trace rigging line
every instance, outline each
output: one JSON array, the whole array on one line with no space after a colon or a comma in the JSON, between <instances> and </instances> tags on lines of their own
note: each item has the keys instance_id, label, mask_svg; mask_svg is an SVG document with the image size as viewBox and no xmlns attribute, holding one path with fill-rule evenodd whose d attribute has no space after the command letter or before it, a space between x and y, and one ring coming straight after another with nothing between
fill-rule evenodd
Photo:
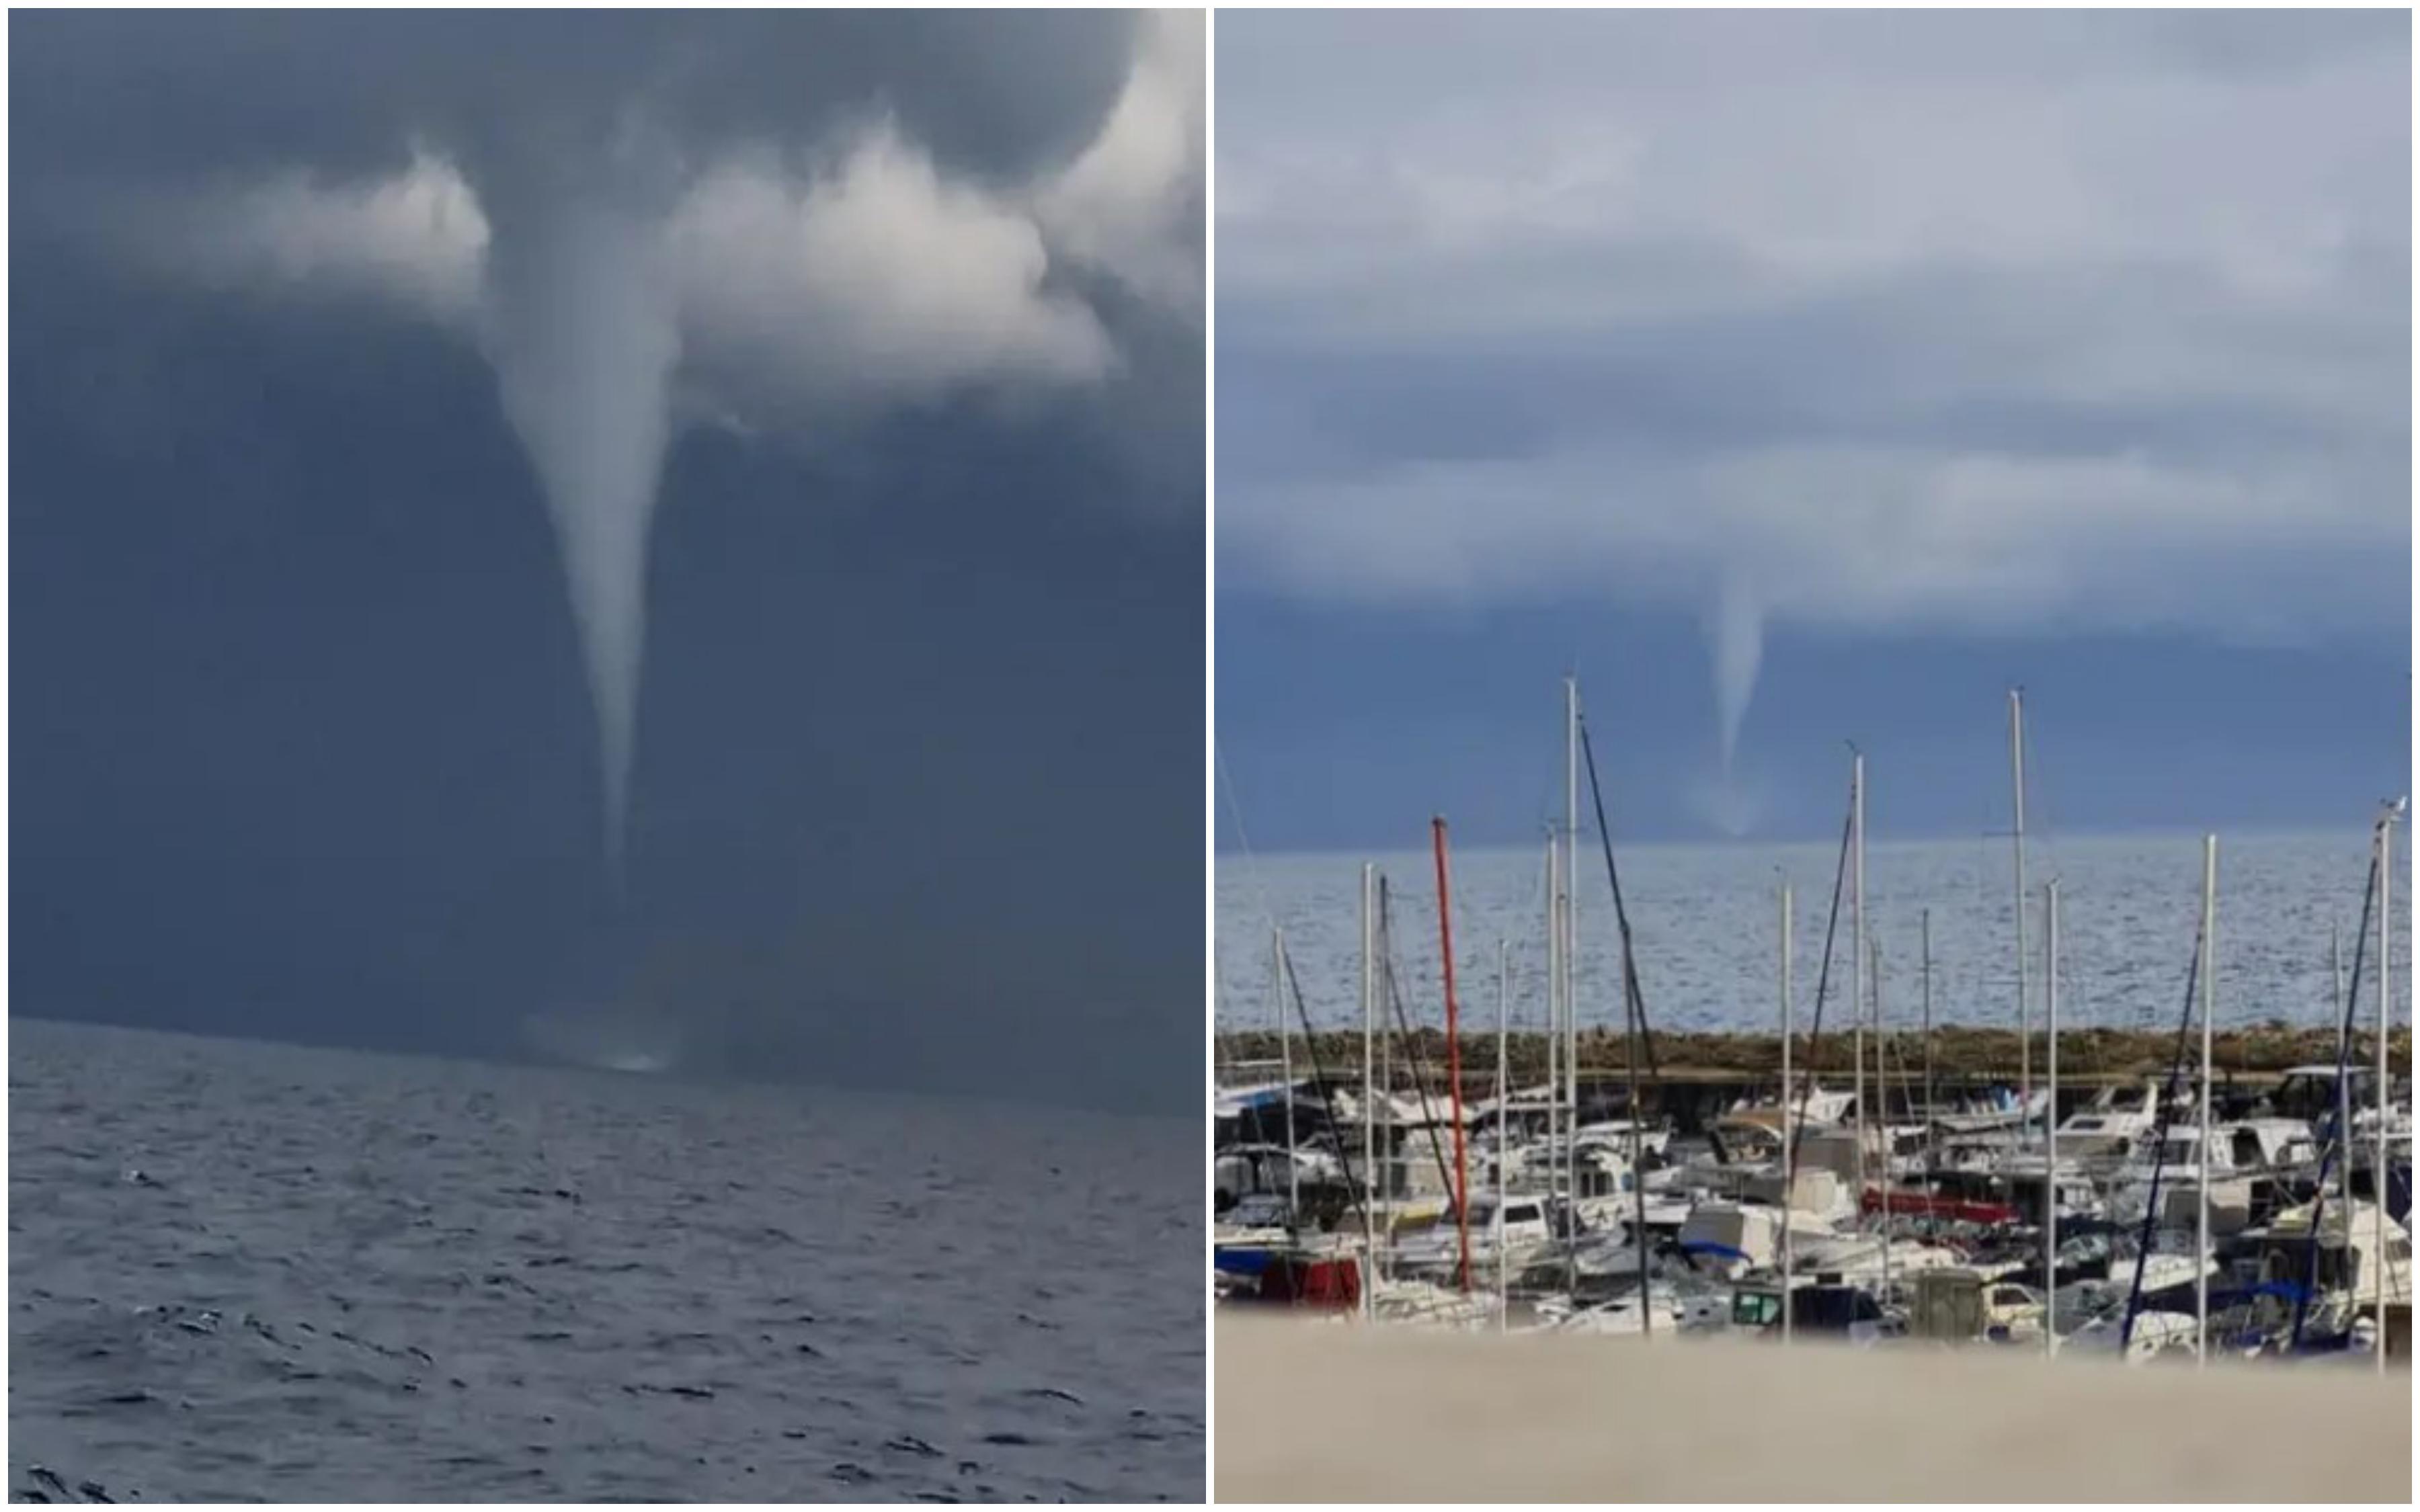
<instances>
[{"instance_id":1,"label":"rigging line","mask_svg":"<svg viewBox=\"0 0 2420 1512\"><path fill-rule=\"evenodd\" d=\"M1645 1050L1651 1079L1659 1080L1642 995L1638 986L1632 933L1619 883L1597 770L1585 716L1576 718L1588 768L1590 793L1618 923L1626 1006L1625 1027L1630 1042L1625 1047L1629 1109L1631 1180L1635 1192L1636 1244L1639 1257L1639 1304L1641 1335L1651 1330L1652 1314L1649 1269L1648 1228L1646 1219L1646 1179L1641 1149L1644 1112L1637 1077L1641 1047Z\"/></svg>"},{"instance_id":2,"label":"rigging line","mask_svg":"<svg viewBox=\"0 0 2420 1512\"><path fill-rule=\"evenodd\" d=\"M1632 932L1619 879L1586 717L1584 713L1576 719L1589 774L1590 793L1607 872L1622 955L1621 964L1626 1008L1635 1013L1651 1079L1661 1079L1636 966ZM1635 1125L1642 1114L1634 1097L1631 1116Z\"/></svg>"},{"instance_id":3,"label":"rigging line","mask_svg":"<svg viewBox=\"0 0 2420 1512\"><path fill-rule=\"evenodd\" d=\"M1527 954L1528 949L1536 948L1539 943L1534 938L1526 940L1522 956L1521 1000L1528 1009L1527 989L1533 981L1546 981L1546 991L1542 995L1539 1034L1543 1040L1551 1041L1553 1026L1552 1015L1553 989L1551 982L1551 945L1545 952L1548 960L1537 962ZM1554 905L1554 896L1546 875L1532 867L1529 872L1532 879L1531 902L1534 906L1528 917L1548 918L1551 934ZM1550 825L1544 827L1544 832L1552 843L1555 828ZM1537 966L1536 978L1528 976L1528 969L1533 961ZM1528 1034L1528 1020L1525 1015L1521 1020L1524 1035Z\"/></svg>"},{"instance_id":4,"label":"rigging line","mask_svg":"<svg viewBox=\"0 0 2420 1512\"><path fill-rule=\"evenodd\" d=\"M1869 928L1869 1012L1876 1047L1878 1122L1885 1139L1883 1177L1885 1186L1891 1184L1889 1166L1889 1061L1895 1051L1893 1035L1885 1029L1882 1010L1884 999L1883 965L1885 953L1882 929ZM1913 1109L1907 1099L1904 1076L1905 1059L1903 1051L1899 1051L1902 1098L1902 1117L1913 1117Z\"/></svg>"},{"instance_id":5,"label":"rigging line","mask_svg":"<svg viewBox=\"0 0 2420 1512\"><path fill-rule=\"evenodd\" d=\"M1429 1094L1426 1065L1404 1008L1396 969L1391 933L1391 897L1388 881L1382 873L1379 878L1381 971L1389 1002L1411 1062L1415 1086L1443 1189L1450 1194L1453 1189Z\"/></svg>"},{"instance_id":6,"label":"rigging line","mask_svg":"<svg viewBox=\"0 0 2420 1512\"><path fill-rule=\"evenodd\" d=\"M1787 1113L1787 1088L1785 1091L1785 1138L1788 1153L1785 1201L1794 1201L1799 1148L1803 1135L1807 1098L1813 1086L1823 1011L1826 997L1851 840L1854 822L1854 803L1844 822L1820 967L1812 1025L1807 1041L1807 1077L1798 1096L1799 1107L1794 1118Z\"/></svg>"},{"instance_id":7,"label":"rigging line","mask_svg":"<svg viewBox=\"0 0 2420 1512\"><path fill-rule=\"evenodd\" d=\"M1336 1132L1346 1127L1337 1119L1332 1085L1320 1060L1316 1035L1310 1021L1299 980L1291 958L1280 936L1279 958L1297 1017L1305 1030L1306 1045L1313 1075L1320 1088L1330 1134L1334 1138L1347 1190L1354 1190L1354 1174L1348 1141ZM1288 1088L1288 1124L1292 1127L1293 1088ZM1290 1223L1299 1224L1300 1214L1290 1212ZM1368 1192L1362 1192L1362 1201L1368 1201Z\"/></svg>"},{"instance_id":8,"label":"rigging line","mask_svg":"<svg viewBox=\"0 0 2420 1512\"><path fill-rule=\"evenodd\" d=\"M1223 755L1223 749L1214 739L1214 764L1219 786L1225 795L1230 821L1243 858L1247 889L1265 924L1274 933L1280 926L1262 879L1256 857L1244 825L1234 781ZM1214 985L1221 1001L1230 996L1226 974L1222 969L1214 929L1211 955ZM1217 1009L1214 1004L1212 1034L1222 1060L1227 1057L1218 1031ZM1215 888L1211 906L1217 907Z\"/></svg>"},{"instance_id":9,"label":"rigging line","mask_svg":"<svg viewBox=\"0 0 2420 1512\"><path fill-rule=\"evenodd\" d=\"M2027 716L2023 735L2026 826L2025 838L2029 853L2039 854L2045 876L2060 874L2062 830L2051 814L2047 799L2048 785L2036 737L2038 721L2033 717L2031 688L2020 685L2019 690L2027 700Z\"/></svg>"},{"instance_id":10,"label":"rigging line","mask_svg":"<svg viewBox=\"0 0 2420 1512\"><path fill-rule=\"evenodd\" d=\"M2343 1119L2330 1115L2331 1139L2323 1150L2314 1196L2306 1283L2296 1297L2288 1353L2301 1346L2310 1293L2317 1288L2321 1232L2326 1207L2327 1181L2335 1161L2342 1153L2350 1172L2350 1129L2343 1127ZM2349 976L2344 1012L2345 1032L2341 1039L2335 1076L2340 1087L2347 1075L2350 1032L2360 997L2362 971L2381 879L2378 849L2373 845L2351 970ZM2346 1205L2347 1248L2350 1248L2352 1224L2350 1201ZM2383 1172L2379 1173L2379 1196L2384 1196Z\"/></svg>"},{"instance_id":11,"label":"rigging line","mask_svg":"<svg viewBox=\"0 0 2420 1512\"><path fill-rule=\"evenodd\" d=\"M1233 775L1224 759L1223 750L1214 742L1214 761L1220 786L1225 795L1231 824L1245 864L1247 887L1258 907L1264 923L1273 930L1280 925L1261 875L1256 855L1245 827Z\"/></svg>"},{"instance_id":12,"label":"rigging line","mask_svg":"<svg viewBox=\"0 0 2420 1512\"><path fill-rule=\"evenodd\" d=\"M2120 1332L2120 1358L2124 1357L2139 1308L2146 1266L2155 1240L2159 1207L2160 1173L2164 1165L2164 1154L2189 1049L2198 989L2203 946L2202 929L2196 924L2194 948L2188 970L2183 1011L2180 1018L2176 1044L2155 1118L2151 1144L2155 1156L2142 1232L2138 1240L2135 1264ZM2045 1301L2046 1327L2054 1326L2055 1298ZM2052 1178L2046 1181L2046 1191L2055 1191L2055 1162ZM2207 1099L2211 1089L2203 1088L2200 1095Z\"/></svg>"}]
</instances>

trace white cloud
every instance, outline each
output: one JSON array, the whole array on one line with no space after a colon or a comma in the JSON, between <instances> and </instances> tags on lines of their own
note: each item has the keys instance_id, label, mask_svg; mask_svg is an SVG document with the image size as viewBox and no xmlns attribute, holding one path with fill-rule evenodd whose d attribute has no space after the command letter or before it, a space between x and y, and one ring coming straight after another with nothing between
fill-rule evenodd
<instances>
[{"instance_id":1,"label":"white cloud","mask_svg":"<svg viewBox=\"0 0 2420 1512\"><path fill-rule=\"evenodd\" d=\"M1042 186L1035 198L1039 221L1070 257L1108 271L1145 297L1183 311L1199 312L1202 301L1202 267L1194 250L1200 226L1205 24L1201 11L1156 11L1145 17L1143 40L1130 76L1097 137L1072 163Z\"/></svg>"},{"instance_id":2,"label":"white cloud","mask_svg":"<svg viewBox=\"0 0 2420 1512\"><path fill-rule=\"evenodd\" d=\"M1029 377L1063 382L1097 379L1114 360L1108 336L1085 303L1046 286L1051 258L1039 227L1013 204L970 185L953 183L886 122L864 130L826 170L794 179L772 155L725 162L694 184L668 228L685 320L709 363L744 364L784 390L812 396L925 394L957 383Z\"/></svg>"},{"instance_id":3,"label":"white cloud","mask_svg":"<svg viewBox=\"0 0 2420 1512\"><path fill-rule=\"evenodd\" d=\"M685 380L728 423L750 429L791 417L930 398L962 388L1061 387L1098 383L1119 371L1121 357L1083 278L1110 279L1159 311L1188 322L1200 318L1203 22L1199 13L1152 12L1141 20L1127 81L1090 144L1025 184L990 184L954 175L884 116L838 140L715 147L680 190L656 234L675 290ZM474 336L482 321L489 228L476 184L446 158L423 149L389 177L335 181L296 171L200 195L153 199L116 227L120 249L176 277L268 291L384 299Z\"/></svg>"},{"instance_id":4,"label":"white cloud","mask_svg":"<svg viewBox=\"0 0 2420 1512\"><path fill-rule=\"evenodd\" d=\"M296 171L218 194L176 199L125 230L124 245L185 275L211 282L390 297L447 324L466 320L476 308L489 228L474 193L451 163L427 150L415 150L408 166L384 179L329 183Z\"/></svg>"},{"instance_id":5,"label":"white cloud","mask_svg":"<svg viewBox=\"0 0 2420 1512\"><path fill-rule=\"evenodd\" d=\"M1749 448L1676 466L1580 446L1511 459L1416 461L1349 478L1280 484L1221 495L1220 548L1254 576L1307 595L1373 602L1490 603L1551 593L1687 608L1711 602L1730 585L1748 594L1759 616L1863 629L1941 627L2020 631L2052 626L2207 631L2240 640L2282 640L2370 624L2372 578L2400 563L2377 558L2352 580L2328 578L2311 563L2354 562L2372 550L2378 510L2345 470L2289 463L2257 471L2205 470L2124 454L2102 457L2040 457L1932 447L1816 443Z\"/></svg>"}]
</instances>

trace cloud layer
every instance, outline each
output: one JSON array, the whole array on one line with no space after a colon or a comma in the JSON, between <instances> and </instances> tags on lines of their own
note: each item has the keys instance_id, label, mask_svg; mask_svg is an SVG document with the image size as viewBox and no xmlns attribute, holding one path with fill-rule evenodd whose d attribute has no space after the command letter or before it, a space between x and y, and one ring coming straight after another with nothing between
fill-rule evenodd
<instances>
[{"instance_id":1,"label":"cloud layer","mask_svg":"<svg viewBox=\"0 0 2420 1512\"><path fill-rule=\"evenodd\" d=\"M682 159L661 213L644 230L676 292L683 384L710 411L755 427L937 397L961 388L1090 385L1120 370L1118 345L1095 304L1109 284L1165 318L1197 324L1201 308L1202 18L1172 11L1140 18L1125 82L1079 148L1016 181L944 164L892 111L873 101L794 135L762 124L690 144L634 104L630 119L661 135L660 151ZM157 271L277 296L376 297L470 334L494 315L483 302L495 204L527 198L525 175L491 172L483 131L466 150L417 136L401 166L379 173L332 173L302 163L254 169L207 190L120 190L108 200L112 245Z\"/></svg>"},{"instance_id":2,"label":"cloud layer","mask_svg":"<svg viewBox=\"0 0 2420 1512\"><path fill-rule=\"evenodd\" d=\"M1331 600L1490 602L1566 594L1742 612L1737 583L1754 584L1754 611L1805 623L1884 629L2179 628L2230 638L2293 639L2401 623L2409 605L2410 34L2401 16L1630 14L1596 16L1242 16L1221 28L1219 567L1233 581Z\"/></svg>"}]
</instances>

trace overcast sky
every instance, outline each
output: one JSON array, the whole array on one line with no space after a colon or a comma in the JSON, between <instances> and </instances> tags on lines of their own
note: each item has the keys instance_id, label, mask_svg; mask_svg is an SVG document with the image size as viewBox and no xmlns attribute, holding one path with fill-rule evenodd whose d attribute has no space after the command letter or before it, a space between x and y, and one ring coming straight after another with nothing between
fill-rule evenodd
<instances>
[{"instance_id":1,"label":"overcast sky","mask_svg":"<svg viewBox=\"0 0 2420 1512\"><path fill-rule=\"evenodd\" d=\"M1837 822L1840 742L1856 738L1894 779L1876 830L1968 831L1991 811L2009 683L2031 687L2043 775L2075 824L2366 823L2371 801L2409 780L2411 39L2403 13L2164 12L1234 13L1218 24L1218 731L1258 843L1366 844L1416 837L1435 808L1525 839L1553 758L1559 675L1576 660L1639 832L1814 832Z\"/></svg>"},{"instance_id":2,"label":"overcast sky","mask_svg":"<svg viewBox=\"0 0 2420 1512\"><path fill-rule=\"evenodd\" d=\"M12 1003L16 1011L348 1042L612 1060L1179 1108L1199 1083L1203 33L1199 15L1067 14L32 14L11 18Z\"/></svg>"}]
</instances>

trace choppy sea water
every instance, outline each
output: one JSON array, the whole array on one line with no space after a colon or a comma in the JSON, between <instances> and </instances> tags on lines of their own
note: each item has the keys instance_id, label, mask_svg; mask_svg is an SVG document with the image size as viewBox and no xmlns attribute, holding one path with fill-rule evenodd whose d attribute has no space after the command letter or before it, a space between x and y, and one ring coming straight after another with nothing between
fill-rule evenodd
<instances>
[{"instance_id":1,"label":"choppy sea water","mask_svg":"<svg viewBox=\"0 0 2420 1512\"><path fill-rule=\"evenodd\" d=\"M1777 1026L1781 885L1792 887L1798 1025L1810 1011L1839 851L1838 842L1785 843L1629 843L1616 854L1651 1025L1658 1028L1764 1030ZM1323 1026L1358 1026L1359 865L1372 861L1389 883L1394 958L1407 1014L1418 1024L1442 1020L1434 860L1423 852L1383 855L1221 854L1217 873L1218 1019L1225 1027L1273 1026L1271 921L1280 928L1311 1018ZM2201 837L2173 834L2067 838L2028 842L2028 973L2035 1026L2044 1011L2042 882L2059 881L2061 1025L2173 1026L2180 1011L2201 909ZM2359 826L2324 833L2222 834L2218 855L2217 1018L2220 1023L2332 1023L2331 929L2337 926L2350 972L2367 876L2369 836ZM2008 839L1869 842L1866 869L1869 931L1880 948L1885 1020L1912 1026L1920 1011L1923 915L1930 912L1935 1021L2013 1026L2016 1019L2012 855ZM1492 1026L1497 999L1497 940L1509 941L1512 1023L1544 1024L1545 857L1543 838L1536 850L1472 849L1450 857L1457 995L1466 1013ZM1619 1025L1619 938L1602 853L1590 838L1581 845L1577 899L1581 1023ZM2390 988L2397 1022L2409 1022L2410 904L2408 833L2398 829ZM1846 1002L1851 913L1842 901L1828 1016ZM2374 1023L2373 985L2362 988L2360 1023Z\"/></svg>"},{"instance_id":2,"label":"choppy sea water","mask_svg":"<svg viewBox=\"0 0 2420 1512\"><path fill-rule=\"evenodd\" d=\"M14 1019L9 1050L9 1486L55 1500L1200 1500L1204 1490L1205 1374L1200 1131L1196 1123L807 1088L741 1088L325 1051Z\"/></svg>"}]
</instances>

